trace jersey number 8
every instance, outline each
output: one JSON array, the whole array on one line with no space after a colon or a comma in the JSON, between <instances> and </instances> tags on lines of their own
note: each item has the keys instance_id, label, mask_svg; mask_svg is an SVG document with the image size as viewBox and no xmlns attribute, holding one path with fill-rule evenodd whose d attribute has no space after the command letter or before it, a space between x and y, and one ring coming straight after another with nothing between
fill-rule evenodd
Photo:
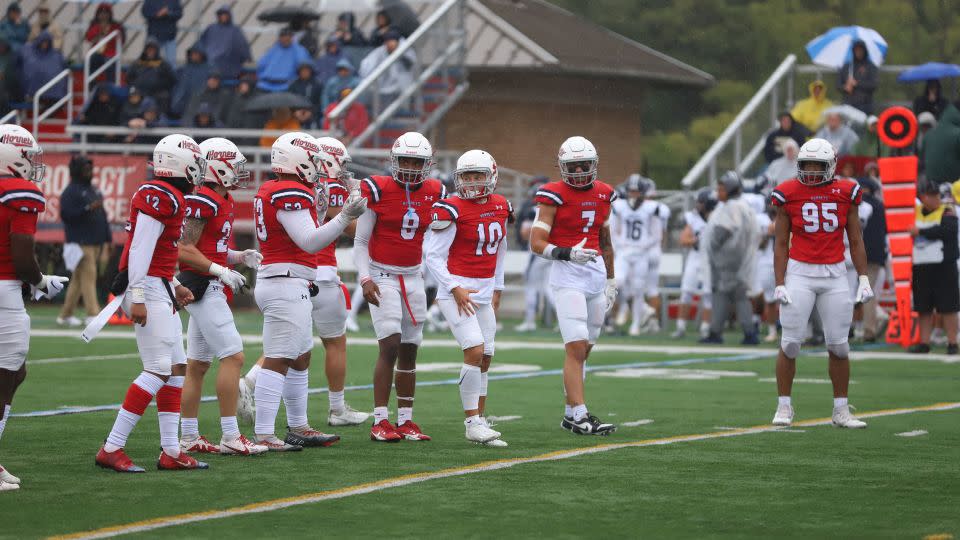
<instances>
[{"instance_id":1,"label":"jersey number 8","mask_svg":"<svg viewBox=\"0 0 960 540\"><path fill-rule=\"evenodd\" d=\"M837 215L838 205L834 202L827 202L819 204L812 202L802 204L801 213L804 224L804 231L808 233L814 233L822 231L829 233L836 231L839 227L839 220Z\"/></svg>"}]
</instances>

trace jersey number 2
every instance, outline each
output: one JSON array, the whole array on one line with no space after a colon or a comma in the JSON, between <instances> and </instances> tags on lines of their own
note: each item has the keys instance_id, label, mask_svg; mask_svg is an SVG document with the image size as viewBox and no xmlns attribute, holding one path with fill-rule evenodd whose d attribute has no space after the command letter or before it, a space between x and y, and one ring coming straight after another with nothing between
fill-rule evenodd
<instances>
[{"instance_id":1,"label":"jersey number 2","mask_svg":"<svg viewBox=\"0 0 960 540\"><path fill-rule=\"evenodd\" d=\"M812 202L807 202L802 205L801 210L801 215L804 222L804 231L808 233L814 233L822 231L830 233L836 231L839 227L839 220L837 215L838 205L834 202L827 202L819 204Z\"/></svg>"},{"instance_id":2,"label":"jersey number 2","mask_svg":"<svg viewBox=\"0 0 960 540\"><path fill-rule=\"evenodd\" d=\"M496 254L499 245L504 236L504 232L501 223L492 221L489 225L489 241L487 240L486 229L483 223L477 224L478 241L475 253L476 256L484 256L484 249L488 255L492 255Z\"/></svg>"}]
</instances>

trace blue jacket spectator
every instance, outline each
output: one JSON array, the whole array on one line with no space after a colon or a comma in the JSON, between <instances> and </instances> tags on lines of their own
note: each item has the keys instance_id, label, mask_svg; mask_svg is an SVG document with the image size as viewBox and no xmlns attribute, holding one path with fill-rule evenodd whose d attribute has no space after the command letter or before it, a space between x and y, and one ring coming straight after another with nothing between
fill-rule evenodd
<instances>
[{"instance_id":1,"label":"blue jacket spectator","mask_svg":"<svg viewBox=\"0 0 960 540\"><path fill-rule=\"evenodd\" d=\"M322 86L328 79L336 74L337 64L341 59L345 57L340 43L336 37L332 35L325 41L325 54L317 58L314 63L314 70L316 79Z\"/></svg>"},{"instance_id":2,"label":"blue jacket spectator","mask_svg":"<svg viewBox=\"0 0 960 540\"><path fill-rule=\"evenodd\" d=\"M147 36L156 39L165 59L172 65L176 63L176 45L177 23L184 13L179 0L144 0L141 9L141 14L147 21Z\"/></svg>"},{"instance_id":3,"label":"blue jacket spectator","mask_svg":"<svg viewBox=\"0 0 960 540\"><path fill-rule=\"evenodd\" d=\"M355 88L360 82L350 61L343 57L337 64L337 73L326 81L323 88L322 110L326 111L329 105L334 102L339 101L342 90L346 88Z\"/></svg>"},{"instance_id":4,"label":"blue jacket spectator","mask_svg":"<svg viewBox=\"0 0 960 540\"><path fill-rule=\"evenodd\" d=\"M159 43L151 37L146 43L140 58L130 66L127 72L127 84L136 86L143 95L151 97L158 102L162 109L166 110L170 98L170 94L176 82L175 73L168 63L160 57Z\"/></svg>"},{"instance_id":5,"label":"blue jacket spectator","mask_svg":"<svg viewBox=\"0 0 960 540\"><path fill-rule=\"evenodd\" d=\"M53 48L52 37L48 32L44 31L39 34L36 40L21 49L20 54L21 78L23 82L25 95L30 98L44 85L67 67L61 52ZM66 95L67 90L66 79L64 79L53 88L44 94L44 99L59 99Z\"/></svg>"},{"instance_id":6,"label":"blue jacket spectator","mask_svg":"<svg viewBox=\"0 0 960 540\"><path fill-rule=\"evenodd\" d=\"M257 87L265 91L274 92L286 91L297 76L297 69L301 64L312 62L307 50L293 41L293 32L288 28L283 28L280 33L278 40L259 60L257 72L258 80Z\"/></svg>"},{"instance_id":7,"label":"blue jacket spectator","mask_svg":"<svg viewBox=\"0 0 960 540\"><path fill-rule=\"evenodd\" d=\"M206 55L199 47L194 46L187 51L187 63L178 69L176 73L176 84L173 89L170 108L171 115L180 118L190 101L192 96L199 92L204 88L211 71Z\"/></svg>"},{"instance_id":8,"label":"blue jacket spectator","mask_svg":"<svg viewBox=\"0 0 960 540\"><path fill-rule=\"evenodd\" d=\"M202 34L197 44L206 52L210 65L219 71L225 79L235 79L239 78L244 64L252 59L248 42L241 28L233 24L231 9L227 6L222 6L216 12L217 22L207 27Z\"/></svg>"},{"instance_id":9,"label":"blue jacket spectator","mask_svg":"<svg viewBox=\"0 0 960 540\"><path fill-rule=\"evenodd\" d=\"M0 33L0 97L0 101L5 102L18 100L21 94L20 78L18 67L18 56L16 52L12 50L8 41Z\"/></svg>"},{"instance_id":10,"label":"blue jacket spectator","mask_svg":"<svg viewBox=\"0 0 960 540\"><path fill-rule=\"evenodd\" d=\"M337 21L337 27L334 33L334 37L344 46L353 46L362 47L368 45L368 41L359 30L356 29L355 22L355 15L351 12L344 12L339 15Z\"/></svg>"},{"instance_id":11,"label":"blue jacket spectator","mask_svg":"<svg viewBox=\"0 0 960 540\"><path fill-rule=\"evenodd\" d=\"M195 116L202 105L207 105L210 111L217 121L225 122L232 103L234 91L223 86L221 78L218 72L213 70L206 80L203 88L194 92L183 115L185 121Z\"/></svg>"},{"instance_id":12,"label":"blue jacket spectator","mask_svg":"<svg viewBox=\"0 0 960 540\"><path fill-rule=\"evenodd\" d=\"M6 39L12 49L16 52L27 43L30 33L30 25L22 17L22 12L19 3L13 2L8 6L6 14L0 23L0 36Z\"/></svg>"},{"instance_id":13,"label":"blue jacket spectator","mask_svg":"<svg viewBox=\"0 0 960 540\"><path fill-rule=\"evenodd\" d=\"M169 126L169 121L162 112L160 107L156 100L150 97L144 97L141 103L141 108L139 116L128 121L128 127L135 130L147 128L164 127ZM143 135L135 133L127 136L126 142L129 144L156 144L163 137L158 135Z\"/></svg>"},{"instance_id":14,"label":"blue jacket spectator","mask_svg":"<svg viewBox=\"0 0 960 540\"><path fill-rule=\"evenodd\" d=\"M102 205L103 195L92 183L93 164L87 157L77 156L72 159L69 165L71 180L60 196L60 216L63 223L66 242L84 245L97 245L110 242L111 236L109 225Z\"/></svg>"}]
</instances>

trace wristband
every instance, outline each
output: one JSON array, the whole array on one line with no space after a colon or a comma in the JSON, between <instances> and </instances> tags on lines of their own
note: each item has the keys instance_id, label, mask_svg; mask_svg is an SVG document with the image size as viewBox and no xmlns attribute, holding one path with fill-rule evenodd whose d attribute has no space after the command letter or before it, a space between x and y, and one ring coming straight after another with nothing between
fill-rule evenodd
<instances>
[{"instance_id":1,"label":"wristband","mask_svg":"<svg viewBox=\"0 0 960 540\"><path fill-rule=\"evenodd\" d=\"M360 281L361 286L365 285L367 283L372 281L372 278L368 276L361 278Z\"/></svg>"},{"instance_id":2,"label":"wristband","mask_svg":"<svg viewBox=\"0 0 960 540\"><path fill-rule=\"evenodd\" d=\"M178 279L174 276L171 282L174 288L180 286L181 284Z\"/></svg>"},{"instance_id":3,"label":"wristband","mask_svg":"<svg viewBox=\"0 0 960 540\"><path fill-rule=\"evenodd\" d=\"M549 243L543 251L543 256L546 258L557 260L569 261L572 249L573 248L561 248Z\"/></svg>"},{"instance_id":4,"label":"wristband","mask_svg":"<svg viewBox=\"0 0 960 540\"><path fill-rule=\"evenodd\" d=\"M132 302L138 304L145 304L145 295L144 288L139 287L128 289L131 296Z\"/></svg>"},{"instance_id":5,"label":"wristband","mask_svg":"<svg viewBox=\"0 0 960 540\"><path fill-rule=\"evenodd\" d=\"M219 276L223 274L226 269L222 266L216 263L212 262L209 267L208 272L213 275Z\"/></svg>"}]
</instances>

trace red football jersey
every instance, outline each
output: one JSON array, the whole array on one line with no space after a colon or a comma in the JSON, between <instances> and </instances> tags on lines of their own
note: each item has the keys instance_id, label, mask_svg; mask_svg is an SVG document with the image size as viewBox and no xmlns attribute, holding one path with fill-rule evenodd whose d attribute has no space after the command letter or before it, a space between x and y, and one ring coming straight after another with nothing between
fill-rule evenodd
<instances>
[{"instance_id":1,"label":"red football jersey","mask_svg":"<svg viewBox=\"0 0 960 540\"><path fill-rule=\"evenodd\" d=\"M299 182L287 180L272 180L262 184L254 200L255 227L263 258L262 264L291 263L311 268L316 268L316 254L309 253L299 248L293 240L289 237L277 218L277 211L282 210L292 211L308 209L315 225L317 222L317 212L313 189Z\"/></svg>"},{"instance_id":2,"label":"red football jersey","mask_svg":"<svg viewBox=\"0 0 960 540\"><path fill-rule=\"evenodd\" d=\"M128 257L138 218L141 213L149 216L163 224L164 229L156 244L147 275L172 280L177 266L178 256L178 244L182 231L185 208L185 201L182 192L163 180L153 179L142 184L131 199L129 216L126 227L128 237L124 246L119 265L121 271L128 267Z\"/></svg>"},{"instance_id":3,"label":"red football jersey","mask_svg":"<svg viewBox=\"0 0 960 540\"><path fill-rule=\"evenodd\" d=\"M336 180L338 179L326 179L327 195L328 195L327 208L339 208L343 206L346 199L349 195L348 189ZM317 259L316 264L317 267L326 266L336 267L338 263L336 257L336 242L333 242L316 254ZM324 216L324 222L326 221Z\"/></svg>"},{"instance_id":4,"label":"red football jersey","mask_svg":"<svg viewBox=\"0 0 960 540\"><path fill-rule=\"evenodd\" d=\"M214 190L205 184L194 193L185 196L185 218L201 219L206 222L202 233L196 244L197 249L202 253L212 262L227 267L227 254L232 232L234 217L234 201L228 192L223 198Z\"/></svg>"},{"instance_id":5,"label":"red football jersey","mask_svg":"<svg viewBox=\"0 0 960 540\"><path fill-rule=\"evenodd\" d=\"M508 220L512 212L512 206L506 198L498 194L493 194L483 202L453 196L433 204L433 220L445 220L455 222L457 229L455 238L450 248L447 263L448 270L452 275L475 278L491 278L495 276L498 250L505 235Z\"/></svg>"},{"instance_id":6,"label":"red football jersey","mask_svg":"<svg viewBox=\"0 0 960 540\"><path fill-rule=\"evenodd\" d=\"M421 264L423 237L431 222L433 204L446 197L446 189L440 181L435 179L427 179L415 189L408 192L405 187L389 176L373 176L361 182L361 193L367 200L367 207L376 213L377 220L369 242L370 257L372 261L383 264L402 267L412 267Z\"/></svg>"},{"instance_id":7,"label":"red football jersey","mask_svg":"<svg viewBox=\"0 0 960 540\"><path fill-rule=\"evenodd\" d=\"M586 237L585 249L600 250L599 239L600 230L610 215L612 202L618 197L616 191L606 183L597 180L585 189L577 189L561 181L545 184L536 192L535 203L558 207L549 236L549 242L558 247L573 247Z\"/></svg>"},{"instance_id":8,"label":"red football jersey","mask_svg":"<svg viewBox=\"0 0 960 540\"><path fill-rule=\"evenodd\" d=\"M783 207L790 219L792 236L789 249L789 258L805 263L816 264L835 264L844 261L844 233L850 206L861 204L862 194L860 186L857 182L847 179L835 179L827 183L816 186L807 186L794 178L778 185L771 195L771 202L774 206Z\"/></svg>"},{"instance_id":9,"label":"red football jersey","mask_svg":"<svg viewBox=\"0 0 960 540\"><path fill-rule=\"evenodd\" d=\"M21 178L2 178L0 182L0 280L17 280L12 258L10 239L10 234L20 234L35 235L37 227L38 215L45 210L45 199L35 183Z\"/></svg>"}]
</instances>

